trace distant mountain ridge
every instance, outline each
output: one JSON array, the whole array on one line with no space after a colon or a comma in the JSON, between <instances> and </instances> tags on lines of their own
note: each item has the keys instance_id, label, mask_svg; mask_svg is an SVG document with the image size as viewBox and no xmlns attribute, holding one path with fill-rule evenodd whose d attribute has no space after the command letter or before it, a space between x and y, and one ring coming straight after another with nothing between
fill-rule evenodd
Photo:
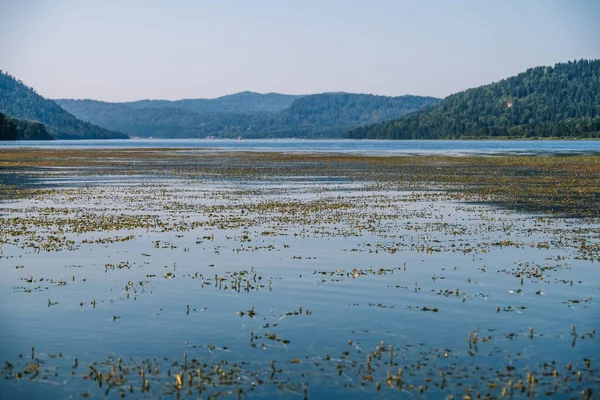
<instances>
[{"instance_id":1,"label":"distant mountain ridge","mask_svg":"<svg viewBox=\"0 0 600 400\"><path fill-rule=\"evenodd\" d=\"M7 73L0 72L0 109L7 132L14 136L14 127L18 127L20 138L42 137L49 133L57 139L92 139L127 138L126 133L142 137L183 138L221 137L276 138L282 137L412 139L509 138L600 138L600 60L581 60L533 68L504 80L454 94L442 100L430 97L414 96L393 97L339 92L308 95L289 95L274 93L243 92L212 99L146 100L124 103L111 103L92 100L46 99Z\"/></svg>"},{"instance_id":2,"label":"distant mountain ridge","mask_svg":"<svg viewBox=\"0 0 600 400\"><path fill-rule=\"evenodd\" d=\"M242 92L214 99L189 99L176 101L156 100L144 100L126 103L111 103L92 100L79 100L57 99L57 103L78 117L103 127L142 137L235 137L240 136L252 138L273 137L340 137L350 128L396 118L425 106L435 104L439 100L431 97L409 96L390 97L339 92L308 95L285 95L274 93L262 94L251 92Z\"/></svg>"},{"instance_id":3,"label":"distant mountain ridge","mask_svg":"<svg viewBox=\"0 0 600 400\"><path fill-rule=\"evenodd\" d=\"M600 60L581 60L571 62L533 68L515 76L490 84L451 95L444 99L437 105L420 110L398 119L350 130L344 137L358 139L365 138L376 139L438 139L485 138L600 138Z\"/></svg>"},{"instance_id":4,"label":"distant mountain ridge","mask_svg":"<svg viewBox=\"0 0 600 400\"><path fill-rule=\"evenodd\" d=\"M440 100L435 98L409 95L396 97L340 92L330 92L305 96L295 100L289 108L271 116L261 125L251 128L247 134L251 137L255 132L257 136L280 137L308 136L313 137L341 137L348 129L359 126L397 118L426 106L435 104Z\"/></svg>"},{"instance_id":5,"label":"distant mountain ridge","mask_svg":"<svg viewBox=\"0 0 600 400\"><path fill-rule=\"evenodd\" d=\"M87 122L81 121L54 102L39 95L35 91L7 73L0 71L0 112L11 118L42 123L47 131L56 139L113 139L128 138L127 135L117 132L113 132Z\"/></svg>"},{"instance_id":6,"label":"distant mountain ridge","mask_svg":"<svg viewBox=\"0 0 600 400\"><path fill-rule=\"evenodd\" d=\"M275 93L268 93L264 94L248 91L223 96L213 99L184 99L172 101L166 100L143 100L131 102L117 103L133 108L179 108L188 110L199 114L222 113L239 113L274 112L280 111L288 107L297 99L304 96L300 95L291 95Z\"/></svg>"}]
</instances>

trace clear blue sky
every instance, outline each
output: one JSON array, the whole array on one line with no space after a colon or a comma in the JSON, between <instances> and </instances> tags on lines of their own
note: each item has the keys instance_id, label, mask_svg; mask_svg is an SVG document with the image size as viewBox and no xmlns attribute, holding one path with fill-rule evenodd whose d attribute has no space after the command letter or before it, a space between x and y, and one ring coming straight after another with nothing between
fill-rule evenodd
<instances>
[{"instance_id":1,"label":"clear blue sky","mask_svg":"<svg viewBox=\"0 0 600 400\"><path fill-rule=\"evenodd\" d=\"M331 91L342 91L394 95L413 94L443 97L454 92L496 81L523 71L529 67L583 58L600 58L600 0L437 0L214 0L210 1L194 0L0 0L0 69L10 73L49 98L91 98L110 101L123 101L150 98L174 99L218 96L245 90L304 94Z\"/></svg>"}]
</instances>

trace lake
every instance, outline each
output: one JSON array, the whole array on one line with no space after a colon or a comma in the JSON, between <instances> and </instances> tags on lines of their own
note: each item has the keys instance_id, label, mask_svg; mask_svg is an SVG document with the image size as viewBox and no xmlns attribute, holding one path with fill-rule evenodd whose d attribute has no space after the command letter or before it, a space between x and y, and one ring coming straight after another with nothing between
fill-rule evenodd
<instances>
[{"instance_id":1,"label":"lake","mask_svg":"<svg viewBox=\"0 0 600 400\"><path fill-rule=\"evenodd\" d=\"M70 141L66 140L48 141L30 141L0 142L0 147L72 148L200 148L231 151L316 152L352 153L370 155L388 154L405 155L430 155L451 154L455 155L476 154L537 154L541 155L558 154L600 154L600 141L586 140L474 140L417 140L395 141L373 140L297 140L291 139L271 140L185 139L133 139L131 140L90 140Z\"/></svg>"},{"instance_id":2,"label":"lake","mask_svg":"<svg viewBox=\"0 0 600 400\"><path fill-rule=\"evenodd\" d=\"M0 314L3 338L0 348L0 399L115 398L368 398L529 397L549 395L581 398L600 389L599 303L600 221L597 207L600 142L586 141L435 142L319 141L132 140L1 144L0 149ZM479 157L499 154L520 155L516 157Z\"/></svg>"}]
</instances>

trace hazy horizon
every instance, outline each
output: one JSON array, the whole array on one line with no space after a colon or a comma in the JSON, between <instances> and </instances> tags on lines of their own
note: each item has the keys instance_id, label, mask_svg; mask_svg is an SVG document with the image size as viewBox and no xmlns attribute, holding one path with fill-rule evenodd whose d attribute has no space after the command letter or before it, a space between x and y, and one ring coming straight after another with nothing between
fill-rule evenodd
<instances>
[{"instance_id":1,"label":"hazy horizon","mask_svg":"<svg viewBox=\"0 0 600 400\"><path fill-rule=\"evenodd\" d=\"M105 102L122 103L130 103L149 100L164 101L196 100L213 100L224 97L232 96L245 93L252 93L262 95L269 95L271 94L289 96L307 96L317 94L340 93L354 94L365 95L382 96L395 97L410 96L431 97L436 98L433 96L423 96L410 93L402 95L382 95L375 93L365 93L341 91L332 92L332 91L327 92L305 93L291 93L269 92L260 92L245 90L233 93L227 93L213 97L193 97L172 99L156 98L147 98L130 100L120 101L108 101L89 98L50 98L54 100L96 100Z\"/></svg>"},{"instance_id":2,"label":"hazy horizon","mask_svg":"<svg viewBox=\"0 0 600 400\"><path fill-rule=\"evenodd\" d=\"M575 60L600 58L600 26L596 22L600 15L600 2L585 0L574 2L552 0L488 2L465 0L450 3L428 0L419 2L383 0L373 5L366 2L328 1L260 1L198 2L116 1L94 2L70 0L26 0L17 2L0 0L0 69L11 74L47 98L91 99L114 102L124 102L151 99L171 100L219 97L246 91L300 95L328 92L346 92L393 96L410 95L440 97L513 76L531 67Z\"/></svg>"}]
</instances>

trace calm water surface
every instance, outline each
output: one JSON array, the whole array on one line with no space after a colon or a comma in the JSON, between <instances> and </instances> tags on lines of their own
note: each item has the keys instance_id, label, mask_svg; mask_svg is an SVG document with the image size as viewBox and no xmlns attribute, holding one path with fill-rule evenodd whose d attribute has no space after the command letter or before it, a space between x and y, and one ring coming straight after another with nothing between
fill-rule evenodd
<instances>
[{"instance_id":1,"label":"calm water surface","mask_svg":"<svg viewBox=\"0 0 600 400\"><path fill-rule=\"evenodd\" d=\"M527 373L537 376L533 393L557 392L559 397L581 397L582 390L599 388L600 348L596 334L600 329L598 253L583 247L599 243L598 221L554 218L516 213L482 204L460 202L442 193L367 190L366 183L308 177L260 182L146 179L134 176L70 177L64 173L60 180L39 178L38 184L54 188L31 199L0 203L0 324L2 328L0 398L193 398L223 395L227 397L358 398L427 397L463 396L467 387L492 397L522 379L525 389L514 389L518 398L532 393ZM313 151L402 152L469 152L543 152L598 151L598 142L451 142L199 141L54 142L48 146L102 146L216 147L232 149ZM107 380L100 386L92 370L108 375L113 367L124 381ZM192 373L192 384L178 385L175 375L181 372L186 383ZM39 374L27 369L30 362L38 364ZM200 385L196 370L200 369L204 380Z\"/></svg>"},{"instance_id":2,"label":"calm water surface","mask_svg":"<svg viewBox=\"0 0 600 400\"><path fill-rule=\"evenodd\" d=\"M212 139L140 139L130 140L32 141L0 142L0 148L5 147L83 148L203 148L216 150L239 151L329 152L356 153L368 155L387 154L437 154L441 155L448 154L460 155L469 154L538 154L542 155L557 154L595 154L600 153L600 141L566 140L530 141L494 140L477 141L412 140L402 141L367 140L295 140L291 139L273 140L234 140Z\"/></svg>"}]
</instances>

